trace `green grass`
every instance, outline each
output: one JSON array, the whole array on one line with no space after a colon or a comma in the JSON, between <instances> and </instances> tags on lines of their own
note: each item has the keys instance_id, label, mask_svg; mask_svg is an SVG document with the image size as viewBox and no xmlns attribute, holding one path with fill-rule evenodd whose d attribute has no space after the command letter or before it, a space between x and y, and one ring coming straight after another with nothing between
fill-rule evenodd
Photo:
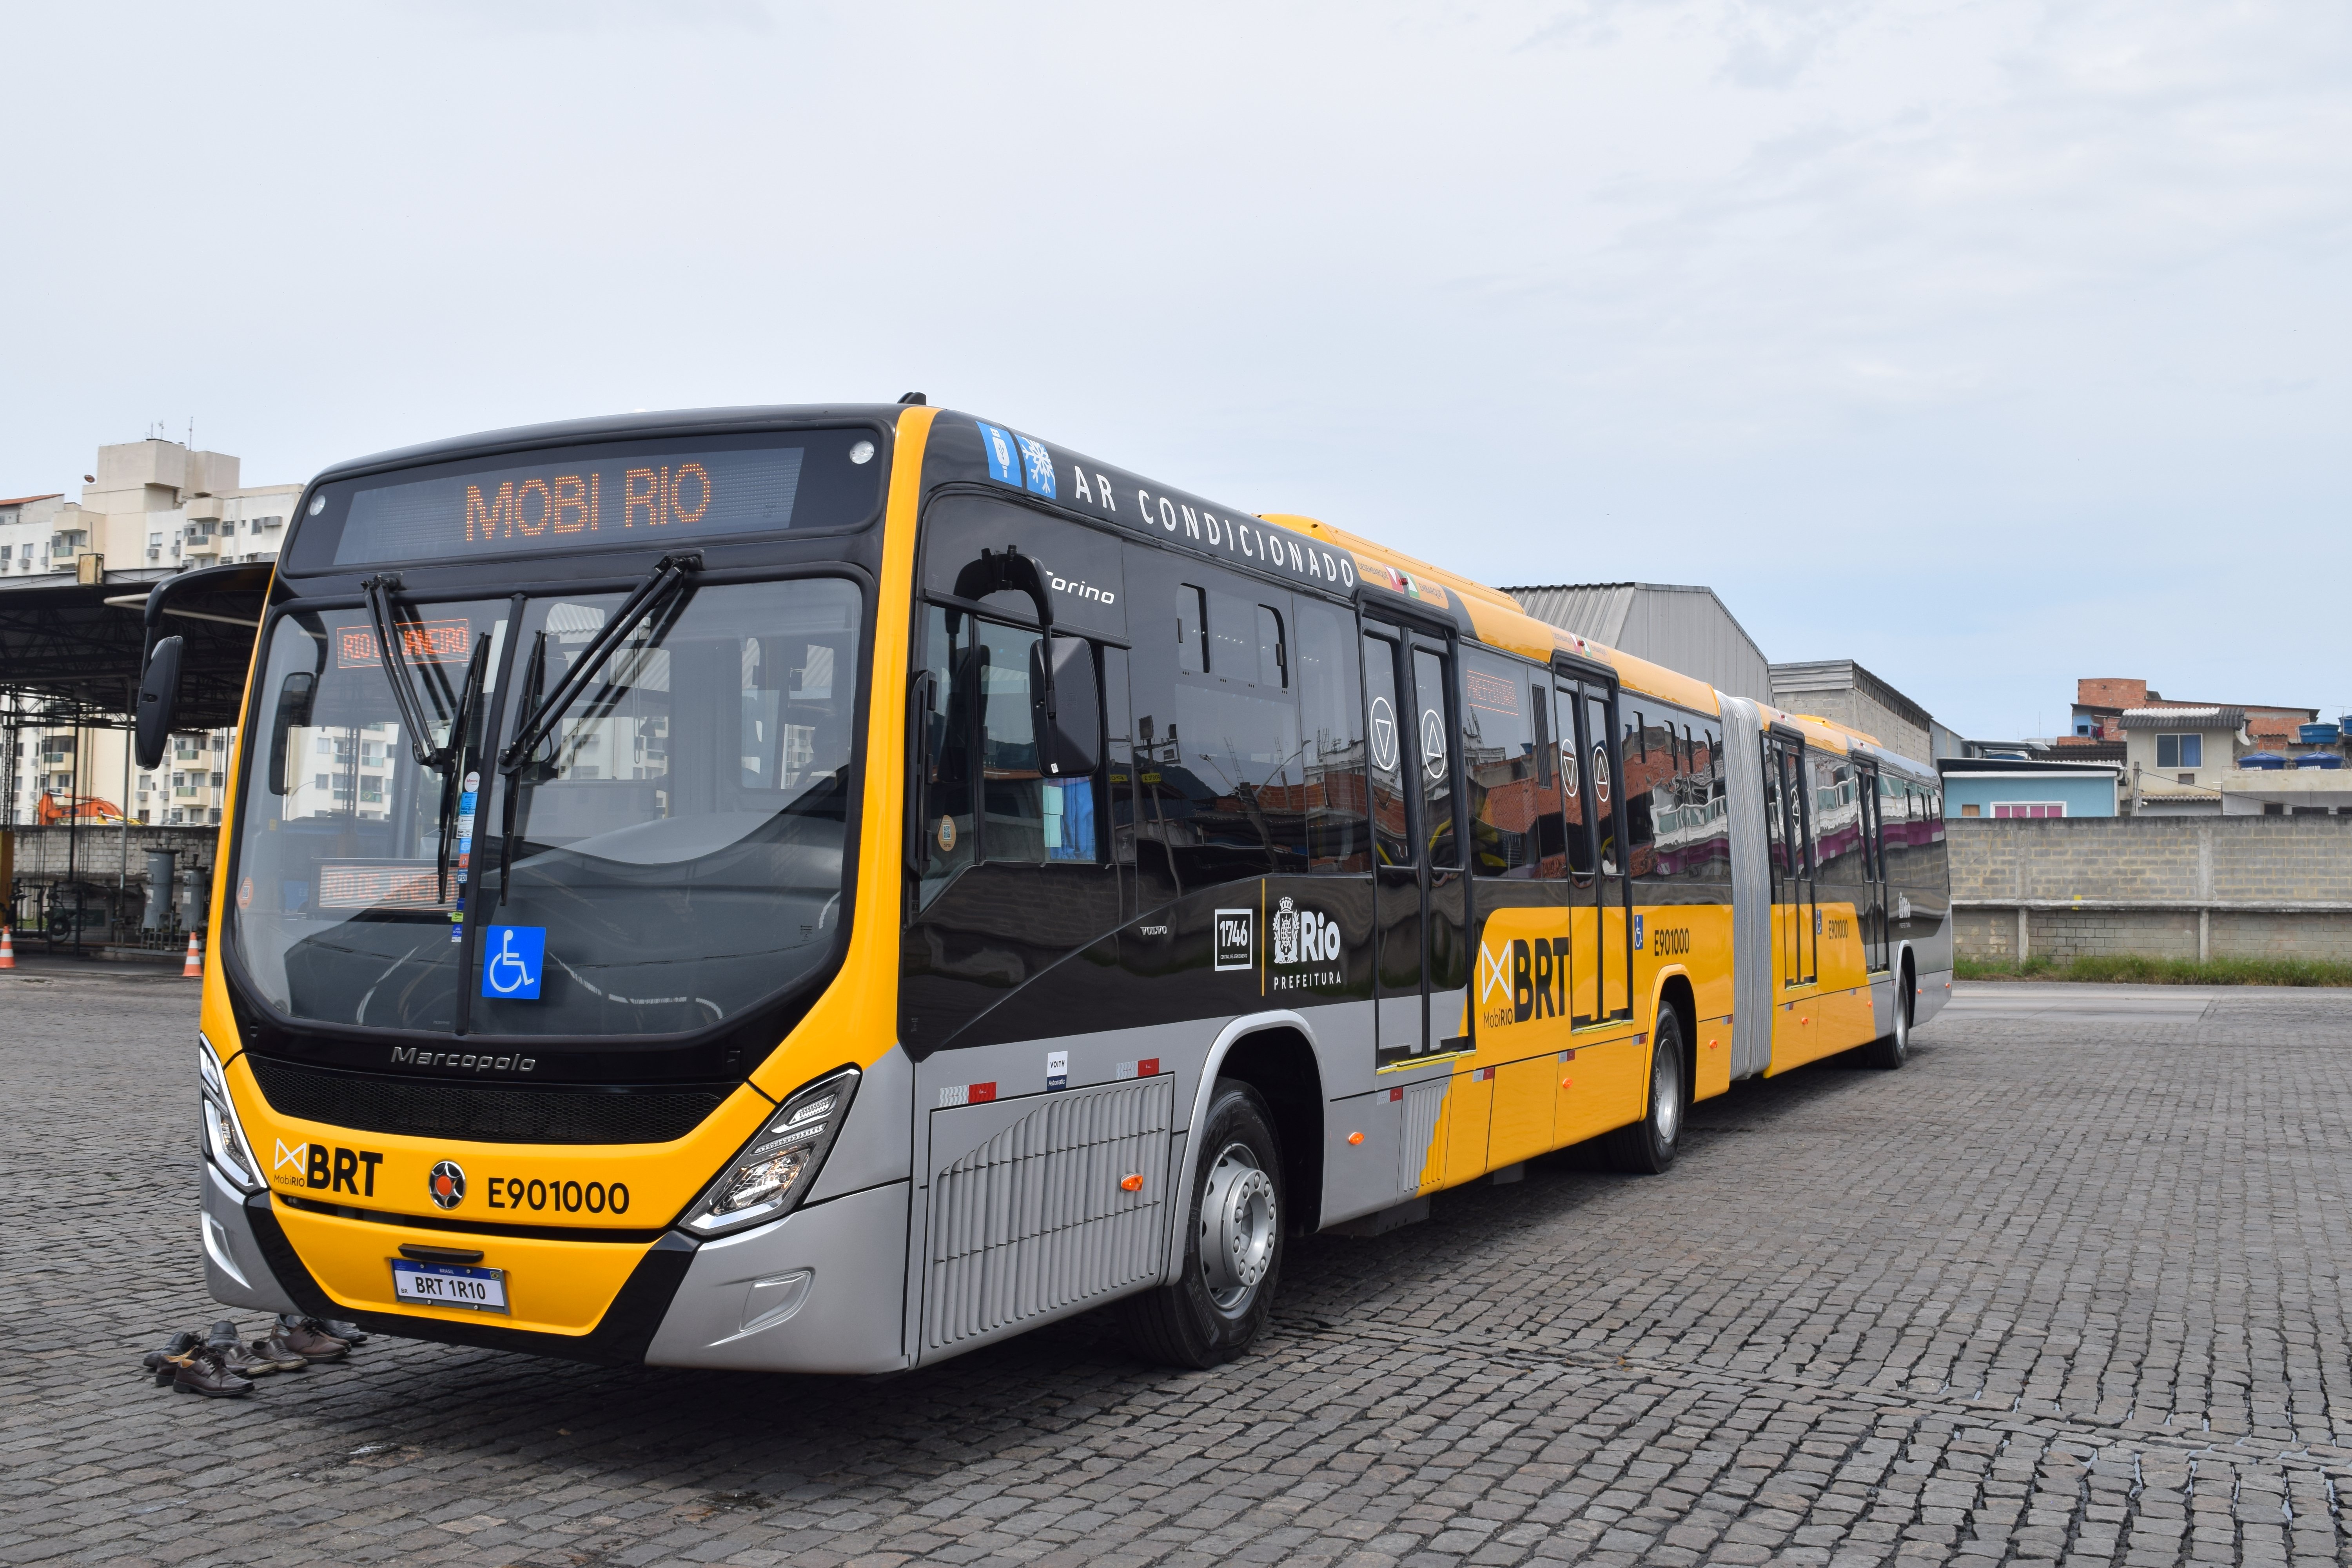
<instances>
[{"instance_id":1,"label":"green grass","mask_svg":"<svg viewBox=\"0 0 2352 1568\"><path fill-rule=\"evenodd\" d=\"M1969 980L2009 980L2030 979L2108 984L2352 987L2352 963L2287 958L2228 958L2202 961L2122 956L2090 956L2062 963L2045 957L2031 957L2022 963L1955 960L1955 978Z\"/></svg>"}]
</instances>

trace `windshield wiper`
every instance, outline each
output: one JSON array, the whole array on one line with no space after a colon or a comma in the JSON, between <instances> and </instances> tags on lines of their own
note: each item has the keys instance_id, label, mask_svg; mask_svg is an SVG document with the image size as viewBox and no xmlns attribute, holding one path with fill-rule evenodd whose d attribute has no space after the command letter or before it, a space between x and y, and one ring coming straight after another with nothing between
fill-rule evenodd
<instances>
[{"instance_id":1,"label":"windshield wiper","mask_svg":"<svg viewBox=\"0 0 2352 1568\"><path fill-rule=\"evenodd\" d=\"M464 689L454 716L448 743L442 749L452 764L445 769L442 801L437 819L438 837L436 893L443 900L449 898L448 869L453 828L462 795L460 776L467 733L484 689L490 643L488 638L477 638Z\"/></svg>"},{"instance_id":2,"label":"windshield wiper","mask_svg":"<svg viewBox=\"0 0 2352 1568\"><path fill-rule=\"evenodd\" d=\"M399 591L403 582L397 574L383 574L368 577L362 585L381 653L380 662L390 684L402 723L407 731L415 760L420 766L447 774L460 742L454 718L448 740L437 747L432 743L431 731L393 619L390 594ZM445 679L440 696L448 696Z\"/></svg>"},{"instance_id":3,"label":"windshield wiper","mask_svg":"<svg viewBox=\"0 0 2352 1568\"><path fill-rule=\"evenodd\" d=\"M586 689L639 620L659 609L663 601L703 564L699 551L663 555L613 617L604 623L560 683L540 701L518 725L514 740L500 752L499 772L513 775L536 751L566 711ZM534 669L543 668L543 632L541 645L534 653Z\"/></svg>"}]
</instances>

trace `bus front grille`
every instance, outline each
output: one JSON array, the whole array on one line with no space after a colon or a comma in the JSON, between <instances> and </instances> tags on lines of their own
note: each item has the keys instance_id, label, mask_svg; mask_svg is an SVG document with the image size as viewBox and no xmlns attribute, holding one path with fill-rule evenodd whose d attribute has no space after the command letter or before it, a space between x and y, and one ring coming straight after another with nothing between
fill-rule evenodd
<instances>
[{"instance_id":1,"label":"bus front grille","mask_svg":"<svg viewBox=\"0 0 2352 1568\"><path fill-rule=\"evenodd\" d=\"M1155 1276L1161 1268L1173 1079L1162 1077L1055 1095L936 1173L930 1187L929 1279L924 1304L926 1348L935 1350L1021 1323ZM933 1123L940 1128L969 1113L947 1112ZM1121 1184L1140 1176L1133 1191Z\"/></svg>"},{"instance_id":2,"label":"bus front grille","mask_svg":"<svg viewBox=\"0 0 2352 1568\"><path fill-rule=\"evenodd\" d=\"M247 1058L267 1100L280 1114L346 1129L498 1143L636 1144L671 1142L690 1132L721 1103L729 1091L719 1088L630 1089L550 1087L525 1089L398 1079L312 1068L248 1055Z\"/></svg>"}]
</instances>

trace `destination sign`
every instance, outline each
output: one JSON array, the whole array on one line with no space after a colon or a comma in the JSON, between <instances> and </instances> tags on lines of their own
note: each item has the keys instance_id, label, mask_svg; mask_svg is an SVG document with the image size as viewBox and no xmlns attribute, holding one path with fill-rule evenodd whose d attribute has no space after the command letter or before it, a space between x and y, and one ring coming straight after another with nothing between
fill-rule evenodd
<instances>
[{"instance_id":1,"label":"destination sign","mask_svg":"<svg viewBox=\"0 0 2352 1568\"><path fill-rule=\"evenodd\" d=\"M467 660L472 653L471 624L464 619L394 623L403 655L412 662L456 663ZM374 628L371 623L340 626L335 632L339 668L368 668L380 664L382 656Z\"/></svg>"},{"instance_id":2,"label":"destination sign","mask_svg":"<svg viewBox=\"0 0 2352 1568\"><path fill-rule=\"evenodd\" d=\"M882 462L871 431L839 428L751 438L740 437L560 448L476 465L453 464L329 486L320 495L317 518L303 518L296 554L305 563L347 566L394 561L454 560L633 543L658 546L866 521L878 507Z\"/></svg>"},{"instance_id":3,"label":"destination sign","mask_svg":"<svg viewBox=\"0 0 2352 1568\"><path fill-rule=\"evenodd\" d=\"M455 893L457 879L454 870L446 886L442 884L436 865L429 862L394 862L390 863L330 863L320 866L318 907L328 909L362 910L384 907L438 910L452 907L442 892Z\"/></svg>"}]
</instances>

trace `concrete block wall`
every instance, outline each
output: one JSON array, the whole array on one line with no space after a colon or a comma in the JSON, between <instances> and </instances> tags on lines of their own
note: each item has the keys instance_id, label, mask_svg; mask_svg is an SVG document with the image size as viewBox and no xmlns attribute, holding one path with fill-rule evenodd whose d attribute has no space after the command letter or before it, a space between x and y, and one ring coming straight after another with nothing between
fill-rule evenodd
<instances>
[{"instance_id":1,"label":"concrete block wall","mask_svg":"<svg viewBox=\"0 0 2352 1568\"><path fill-rule=\"evenodd\" d=\"M2205 904L2206 940L2212 957L2283 956L2352 961L2352 910L2293 911L2229 907L2284 901L2352 904L2352 817L2209 817L1950 820L1947 825L1954 899L1958 902L2139 900ZM2193 909L2028 909L2025 939L2028 953L2062 961L2091 954L2198 958L2200 912ZM1956 951L1960 957L1990 962L2014 961L2018 944L2017 910L1999 907L1958 910L1955 918Z\"/></svg>"},{"instance_id":2,"label":"concrete block wall","mask_svg":"<svg viewBox=\"0 0 2352 1568\"><path fill-rule=\"evenodd\" d=\"M2040 819L1950 819L1947 824L1954 898L1960 900L2101 898L2352 901L2352 817L2230 817L2217 816Z\"/></svg>"}]
</instances>

